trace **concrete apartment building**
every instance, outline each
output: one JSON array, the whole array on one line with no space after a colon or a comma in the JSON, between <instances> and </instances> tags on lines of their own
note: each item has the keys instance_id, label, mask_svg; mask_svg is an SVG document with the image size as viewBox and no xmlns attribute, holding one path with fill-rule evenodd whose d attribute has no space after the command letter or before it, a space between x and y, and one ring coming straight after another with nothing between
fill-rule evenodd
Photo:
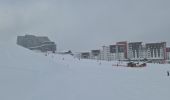
<instances>
[{"instance_id":1,"label":"concrete apartment building","mask_svg":"<svg viewBox=\"0 0 170 100\"><path fill-rule=\"evenodd\" d=\"M120 60L124 59L122 60L127 59L127 55L128 45L126 41L121 41L123 42L118 42L116 43L117 47L117 54L118 52L117 58L120 58Z\"/></svg>"},{"instance_id":2,"label":"concrete apartment building","mask_svg":"<svg viewBox=\"0 0 170 100\"><path fill-rule=\"evenodd\" d=\"M170 47L167 47L166 50L166 54L167 58L165 59L167 59L167 63L170 63Z\"/></svg>"},{"instance_id":3,"label":"concrete apartment building","mask_svg":"<svg viewBox=\"0 0 170 100\"><path fill-rule=\"evenodd\" d=\"M101 55L101 51L99 50L91 50L91 52L87 52L77 53L74 54L75 57L85 59L91 59L102 60Z\"/></svg>"},{"instance_id":4,"label":"concrete apartment building","mask_svg":"<svg viewBox=\"0 0 170 100\"><path fill-rule=\"evenodd\" d=\"M42 36L27 35L23 36L18 36L17 39L17 44L24 47L29 49L32 50L38 50L44 52L50 51L54 53L56 50L56 44L54 42L50 41L48 37Z\"/></svg>"},{"instance_id":5,"label":"concrete apartment building","mask_svg":"<svg viewBox=\"0 0 170 100\"><path fill-rule=\"evenodd\" d=\"M144 44L141 42L132 42L128 43L125 41L121 42L117 42L116 44L108 46L103 46L101 50L93 50L87 54L88 53L83 54L85 53L81 54L85 56L81 56L81 58L85 58L101 60L111 61L116 60L147 60L154 63L163 63L166 61L164 60L170 59L170 48L166 48L166 42L152 43L148 43Z\"/></svg>"},{"instance_id":6,"label":"concrete apartment building","mask_svg":"<svg viewBox=\"0 0 170 100\"><path fill-rule=\"evenodd\" d=\"M110 45L110 48L111 60L123 60L127 59L127 42L118 42L114 45Z\"/></svg>"},{"instance_id":7,"label":"concrete apartment building","mask_svg":"<svg viewBox=\"0 0 170 100\"><path fill-rule=\"evenodd\" d=\"M166 42L162 42L158 43L147 43L146 46L146 51L147 59L152 60L152 62L157 62L162 63L167 59L166 54L167 56L166 51Z\"/></svg>"},{"instance_id":8,"label":"concrete apartment building","mask_svg":"<svg viewBox=\"0 0 170 100\"><path fill-rule=\"evenodd\" d=\"M91 50L90 55L91 60L92 59L101 60L101 50Z\"/></svg>"},{"instance_id":9,"label":"concrete apartment building","mask_svg":"<svg viewBox=\"0 0 170 100\"><path fill-rule=\"evenodd\" d=\"M84 52L80 54L80 55L82 59L90 59L90 52Z\"/></svg>"},{"instance_id":10,"label":"concrete apartment building","mask_svg":"<svg viewBox=\"0 0 170 100\"><path fill-rule=\"evenodd\" d=\"M101 53L101 60L111 61L109 60L111 60L110 55L111 57L110 52L110 47L108 46L102 46Z\"/></svg>"},{"instance_id":11,"label":"concrete apartment building","mask_svg":"<svg viewBox=\"0 0 170 100\"><path fill-rule=\"evenodd\" d=\"M127 42L117 42L115 45L105 46L102 47L101 52L101 59L104 60L110 61L115 60L122 60L127 59Z\"/></svg>"},{"instance_id":12,"label":"concrete apartment building","mask_svg":"<svg viewBox=\"0 0 170 100\"><path fill-rule=\"evenodd\" d=\"M147 43L143 45L142 42L132 42L128 44L128 58L132 60L140 60L147 59L151 61L151 62L158 63L163 63L166 59L166 42L154 43Z\"/></svg>"},{"instance_id":13,"label":"concrete apartment building","mask_svg":"<svg viewBox=\"0 0 170 100\"><path fill-rule=\"evenodd\" d=\"M142 44L142 42L132 42L128 43L128 59L135 60L140 60L145 58L144 54L145 50Z\"/></svg>"}]
</instances>

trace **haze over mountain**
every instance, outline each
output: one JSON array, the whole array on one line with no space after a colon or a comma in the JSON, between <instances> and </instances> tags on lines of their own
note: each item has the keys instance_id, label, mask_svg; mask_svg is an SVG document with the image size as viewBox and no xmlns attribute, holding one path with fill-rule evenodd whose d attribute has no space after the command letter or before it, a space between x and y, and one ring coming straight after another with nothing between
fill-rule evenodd
<instances>
[{"instance_id":1,"label":"haze over mountain","mask_svg":"<svg viewBox=\"0 0 170 100\"><path fill-rule=\"evenodd\" d=\"M24 35L30 33L36 35L45 35L50 37L54 41L58 44L58 48L61 50L69 49L77 51L94 49L98 48L103 45L109 45L115 42L125 40L130 41L134 41L155 42L166 41L170 44L169 36L170 30L169 26L170 24L170 1L168 0L36 0L38 1L32 0L27 1L19 0L12 1L10 0L1 0L0 7L0 41L6 41L19 35Z\"/></svg>"}]
</instances>

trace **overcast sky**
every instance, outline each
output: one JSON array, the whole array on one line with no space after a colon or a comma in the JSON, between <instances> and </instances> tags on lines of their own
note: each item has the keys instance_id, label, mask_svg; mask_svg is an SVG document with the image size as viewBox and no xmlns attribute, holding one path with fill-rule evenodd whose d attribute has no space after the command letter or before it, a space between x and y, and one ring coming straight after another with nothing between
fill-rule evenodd
<instances>
[{"instance_id":1,"label":"overcast sky","mask_svg":"<svg viewBox=\"0 0 170 100\"><path fill-rule=\"evenodd\" d=\"M59 50L66 50L70 49L76 51L82 51L100 48L103 45L109 45L114 43L118 41L130 41L134 42L136 41L151 42L155 42L166 41L170 46L170 0L0 0L0 41L6 41L18 35L32 34L37 35L42 35L49 36L49 38L57 43Z\"/></svg>"}]
</instances>

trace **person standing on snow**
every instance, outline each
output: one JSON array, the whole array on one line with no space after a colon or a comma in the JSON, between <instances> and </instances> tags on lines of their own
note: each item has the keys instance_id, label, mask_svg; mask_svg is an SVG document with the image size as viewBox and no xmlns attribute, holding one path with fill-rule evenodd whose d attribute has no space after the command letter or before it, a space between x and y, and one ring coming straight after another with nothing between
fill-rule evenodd
<instances>
[{"instance_id":1,"label":"person standing on snow","mask_svg":"<svg viewBox=\"0 0 170 100\"><path fill-rule=\"evenodd\" d=\"M170 74L168 70L167 72L167 76L169 76Z\"/></svg>"}]
</instances>

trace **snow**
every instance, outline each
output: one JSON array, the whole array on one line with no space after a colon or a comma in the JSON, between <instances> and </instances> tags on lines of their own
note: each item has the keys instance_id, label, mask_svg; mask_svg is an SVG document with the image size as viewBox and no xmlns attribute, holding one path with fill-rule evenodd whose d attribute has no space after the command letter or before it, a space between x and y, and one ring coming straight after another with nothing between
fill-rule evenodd
<instances>
[{"instance_id":1,"label":"snow","mask_svg":"<svg viewBox=\"0 0 170 100\"><path fill-rule=\"evenodd\" d=\"M167 70L170 70L170 65L154 64L148 64L147 67L139 68L132 68L112 66L112 64L116 64L118 62L113 62L90 60L80 60L73 57L69 55L64 55L50 54L46 56L42 53L37 53L26 49L21 47L14 44L4 45L0 44L0 96L0 100L170 100L170 77L167 76Z\"/></svg>"}]
</instances>

